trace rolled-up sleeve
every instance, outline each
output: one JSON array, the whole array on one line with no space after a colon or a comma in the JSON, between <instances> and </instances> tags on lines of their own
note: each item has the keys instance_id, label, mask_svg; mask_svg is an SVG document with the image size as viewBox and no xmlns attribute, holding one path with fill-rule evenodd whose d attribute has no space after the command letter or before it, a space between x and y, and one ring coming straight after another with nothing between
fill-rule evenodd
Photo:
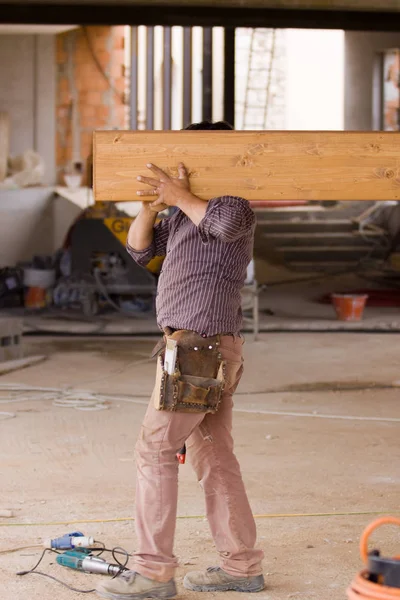
<instances>
[{"instance_id":1,"label":"rolled-up sleeve","mask_svg":"<svg viewBox=\"0 0 400 600\"><path fill-rule=\"evenodd\" d=\"M148 248L141 250L137 250L130 246L127 241L126 249L135 262L142 266L145 266L156 256L160 257L165 256L167 250L167 246L170 230L170 218L163 218L153 229L153 239L152 243Z\"/></svg>"},{"instance_id":2,"label":"rolled-up sleeve","mask_svg":"<svg viewBox=\"0 0 400 600\"><path fill-rule=\"evenodd\" d=\"M242 198L229 196L212 199L208 204L206 213L198 228L201 238L204 243L208 243L211 239L216 238L228 243L233 242L248 234L254 228L255 222L255 216L248 201Z\"/></svg>"}]
</instances>

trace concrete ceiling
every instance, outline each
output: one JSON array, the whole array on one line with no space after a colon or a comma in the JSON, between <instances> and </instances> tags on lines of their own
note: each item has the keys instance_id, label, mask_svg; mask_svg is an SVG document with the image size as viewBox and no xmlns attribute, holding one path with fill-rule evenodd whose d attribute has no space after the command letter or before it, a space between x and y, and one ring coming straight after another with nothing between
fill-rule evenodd
<instances>
[{"instance_id":1,"label":"concrete ceiling","mask_svg":"<svg viewBox=\"0 0 400 600\"><path fill-rule=\"evenodd\" d=\"M400 11L400 0L0 0L0 23L63 25L72 22L89 25L133 25L194 26L209 27L220 26L229 28L242 27L303 28L318 29L339 29L351 31L393 31L400 32L400 19L396 18Z\"/></svg>"},{"instance_id":2,"label":"concrete ceiling","mask_svg":"<svg viewBox=\"0 0 400 600\"><path fill-rule=\"evenodd\" d=\"M400 12L400 0L281 0L165 0L146 0L146 6L155 5L195 7L226 8L234 7L239 8L263 8L308 10L375 11L380 12L384 11L393 12ZM101 4L110 6L118 4L135 5L143 5L143 0L32 0L7 0L7 4L26 4L53 4L60 4L97 5Z\"/></svg>"}]
</instances>

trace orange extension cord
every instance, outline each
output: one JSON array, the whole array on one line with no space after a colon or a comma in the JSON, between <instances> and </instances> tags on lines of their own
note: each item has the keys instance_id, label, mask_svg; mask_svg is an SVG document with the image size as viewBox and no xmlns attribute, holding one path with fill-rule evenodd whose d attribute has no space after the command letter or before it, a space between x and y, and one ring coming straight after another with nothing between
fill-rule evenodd
<instances>
[{"instance_id":1,"label":"orange extension cord","mask_svg":"<svg viewBox=\"0 0 400 600\"><path fill-rule=\"evenodd\" d=\"M400 588L389 587L378 583L373 583L368 580L368 570L363 570L355 577L347 590L347 596L349 600L400 600ZM360 552L362 560L366 565L368 562L368 540L373 531L385 524L392 524L400 526L400 519L393 517L383 517L374 521L366 528L361 537L360 544ZM393 558L400 560L400 555Z\"/></svg>"}]
</instances>

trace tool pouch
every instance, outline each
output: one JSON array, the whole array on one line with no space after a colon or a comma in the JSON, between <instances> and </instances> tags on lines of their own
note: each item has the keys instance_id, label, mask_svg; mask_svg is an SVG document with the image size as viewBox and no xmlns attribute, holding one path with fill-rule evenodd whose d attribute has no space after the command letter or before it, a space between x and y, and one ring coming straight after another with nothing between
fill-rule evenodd
<instances>
[{"instance_id":1,"label":"tool pouch","mask_svg":"<svg viewBox=\"0 0 400 600\"><path fill-rule=\"evenodd\" d=\"M224 384L225 364L222 360L219 347L220 343L219 336L204 338L194 332L184 330L180 330L164 337L164 348L159 348L157 359L157 368L155 389L153 394L155 409L162 410L196 413L214 413L218 410L221 400ZM164 368L165 345L168 337L177 341L177 357L174 374L169 375Z\"/></svg>"}]
</instances>

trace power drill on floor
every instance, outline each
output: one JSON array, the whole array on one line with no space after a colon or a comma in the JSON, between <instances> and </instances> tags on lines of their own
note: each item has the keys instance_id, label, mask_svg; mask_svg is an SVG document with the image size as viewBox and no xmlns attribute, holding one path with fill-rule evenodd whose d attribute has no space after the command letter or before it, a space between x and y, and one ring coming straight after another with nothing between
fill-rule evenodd
<instances>
[{"instance_id":1,"label":"power drill on floor","mask_svg":"<svg viewBox=\"0 0 400 600\"><path fill-rule=\"evenodd\" d=\"M116 576L125 569L121 566L108 563L104 560L96 556L91 555L90 550L86 549L75 549L73 550L68 550L56 558L57 563L62 566L78 570L89 573L102 574Z\"/></svg>"}]
</instances>

